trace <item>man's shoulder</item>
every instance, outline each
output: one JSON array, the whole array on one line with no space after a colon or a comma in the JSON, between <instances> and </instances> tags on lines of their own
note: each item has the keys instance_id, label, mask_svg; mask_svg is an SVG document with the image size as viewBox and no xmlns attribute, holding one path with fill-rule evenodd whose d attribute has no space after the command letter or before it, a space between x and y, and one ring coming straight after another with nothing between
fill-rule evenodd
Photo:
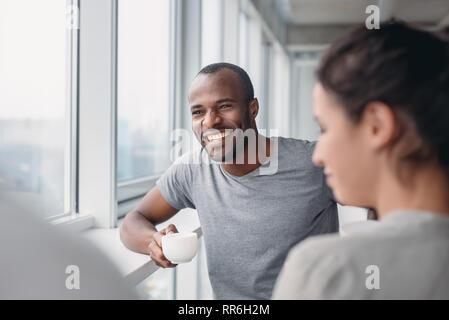
<instances>
[{"instance_id":1,"label":"man's shoulder","mask_svg":"<svg viewBox=\"0 0 449 320\"><path fill-rule=\"evenodd\" d=\"M287 145L299 146L308 147L314 146L316 143L316 141L312 141L304 139L301 139L289 137L284 137L280 136L276 138L280 140L279 141Z\"/></svg>"},{"instance_id":2,"label":"man's shoulder","mask_svg":"<svg viewBox=\"0 0 449 320\"><path fill-rule=\"evenodd\" d=\"M279 146L283 151L296 154L300 153L301 154L305 154L310 155L312 154L316 144L316 141L312 141L294 138L278 137L278 142Z\"/></svg>"},{"instance_id":3,"label":"man's shoulder","mask_svg":"<svg viewBox=\"0 0 449 320\"><path fill-rule=\"evenodd\" d=\"M290 169L295 168L303 170L305 169L319 172L321 169L313 164L312 157L316 142L312 141L305 140L292 138L278 137L277 140L277 150L281 165L285 168Z\"/></svg>"}]
</instances>

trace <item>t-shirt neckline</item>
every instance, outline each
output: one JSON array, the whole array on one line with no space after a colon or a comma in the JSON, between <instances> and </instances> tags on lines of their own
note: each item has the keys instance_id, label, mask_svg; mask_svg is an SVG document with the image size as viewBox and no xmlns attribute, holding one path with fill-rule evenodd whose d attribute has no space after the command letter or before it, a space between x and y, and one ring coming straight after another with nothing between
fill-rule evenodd
<instances>
[{"instance_id":1,"label":"t-shirt neckline","mask_svg":"<svg viewBox=\"0 0 449 320\"><path fill-rule=\"evenodd\" d=\"M261 175L260 173L260 169L269 166L270 164L273 160L273 156L271 153L270 155L259 167L248 173L242 176L237 176L233 175L225 170L220 163L213 160L212 161L216 163L219 167L222 173L227 176L233 179L238 180L242 180L246 178L250 178ZM279 145L279 137L269 137L273 143L277 143L277 151L279 155L279 149L278 151ZM274 160L278 162L278 159Z\"/></svg>"}]
</instances>

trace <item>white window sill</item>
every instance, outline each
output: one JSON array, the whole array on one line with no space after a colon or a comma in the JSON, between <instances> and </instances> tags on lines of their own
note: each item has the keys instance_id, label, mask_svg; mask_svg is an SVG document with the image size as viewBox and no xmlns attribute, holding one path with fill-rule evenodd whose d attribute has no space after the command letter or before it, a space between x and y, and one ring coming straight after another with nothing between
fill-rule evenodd
<instances>
[{"instance_id":1,"label":"white window sill","mask_svg":"<svg viewBox=\"0 0 449 320\"><path fill-rule=\"evenodd\" d=\"M146 278L160 268L146 255L134 252L126 248L120 240L119 232L119 228L107 229L92 228L81 233L87 239L105 253L118 268L129 284L134 286L146 279ZM198 216L195 210L187 209L181 211L172 218L164 223L157 226L158 231L171 223L177 227L180 232L197 232L199 237L202 235ZM119 225L122 224L120 220Z\"/></svg>"},{"instance_id":2,"label":"white window sill","mask_svg":"<svg viewBox=\"0 0 449 320\"><path fill-rule=\"evenodd\" d=\"M54 220L50 221L50 223L61 228L71 231L75 233L81 232L92 228L95 223L95 219L93 215L78 214L75 214L67 216Z\"/></svg>"}]
</instances>

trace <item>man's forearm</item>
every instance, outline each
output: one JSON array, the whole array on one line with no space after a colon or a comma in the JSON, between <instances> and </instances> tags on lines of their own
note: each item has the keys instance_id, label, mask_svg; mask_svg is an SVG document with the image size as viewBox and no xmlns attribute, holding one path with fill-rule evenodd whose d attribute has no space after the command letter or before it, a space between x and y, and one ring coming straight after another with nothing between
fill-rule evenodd
<instances>
[{"instance_id":1,"label":"man's forearm","mask_svg":"<svg viewBox=\"0 0 449 320\"><path fill-rule=\"evenodd\" d=\"M145 254L149 254L149 250L148 247L152 239L153 234L157 231L154 225L150 221L137 211L131 211L125 218L120 228L120 236L121 240L127 248L133 251Z\"/></svg>"}]
</instances>

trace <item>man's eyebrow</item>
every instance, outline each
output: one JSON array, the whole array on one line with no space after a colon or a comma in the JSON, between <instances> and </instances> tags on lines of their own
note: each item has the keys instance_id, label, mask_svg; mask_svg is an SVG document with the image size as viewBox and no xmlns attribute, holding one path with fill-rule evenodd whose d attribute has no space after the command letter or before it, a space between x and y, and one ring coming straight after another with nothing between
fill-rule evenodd
<instances>
[{"instance_id":1,"label":"man's eyebrow","mask_svg":"<svg viewBox=\"0 0 449 320\"><path fill-rule=\"evenodd\" d=\"M235 102L237 101L231 98L223 98L225 99L221 99L215 102L218 104L225 102Z\"/></svg>"},{"instance_id":2,"label":"man's eyebrow","mask_svg":"<svg viewBox=\"0 0 449 320\"><path fill-rule=\"evenodd\" d=\"M233 103L237 102L237 101L231 98L222 98L224 99L220 99L216 101L216 104L218 104L226 102L235 102ZM193 105L192 107L191 105L191 110L196 109L203 107L202 105Z\"/></svg>"}]
</instances>

